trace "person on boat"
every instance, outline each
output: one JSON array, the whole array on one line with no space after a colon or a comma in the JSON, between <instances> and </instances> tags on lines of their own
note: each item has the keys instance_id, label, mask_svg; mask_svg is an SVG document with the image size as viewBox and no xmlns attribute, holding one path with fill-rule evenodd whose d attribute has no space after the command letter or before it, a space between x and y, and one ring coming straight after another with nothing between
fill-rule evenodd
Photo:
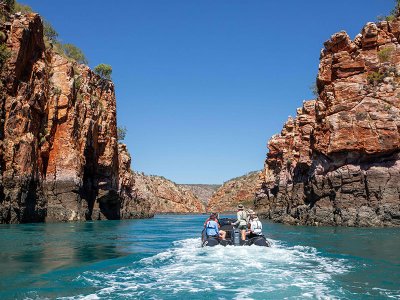
<instances>
[{"instance_id":1,"label":"person on boat","mask_svg":"<svg viewBox=\"0 0 400 300\"><path fill-rule=\"evenodd\" d=\"M248 217L247 218L247 224L248 224L247 228L250 228L250 225L251 217L256 214L255 213L252 209L249 209L247 212Z\"/></svg>"},{"instance_id":2,"label":"person on boat","mask_svg":"<svg viewBox=\"0 0 400 300\"><path fill-rule=\"evenodd\" d=\"M219 225L219 213L211 213L209 217L204 223L204 226L205 228L207 223L210 219L211 221L211 216L214 215L215 215L216 219L216 221Z\"/></svg>"},{"instance_id":3,"label":"person on boat","mask_svg":"<svg viewBox=\"0 0 400 300\"><path fill-rule=\"evenodd\" d=\"M262 236L262 224L258 217L255 213L251 214L250 217L249 230L247 233L249 239L259 236Z\"/></svg>"},{"instance_id":4,"label":"person on boat","mask_svg":"<svg viewBox=\"0 0 400 300\"><path fill-rule=\"evenodd\" d=\"M246 240L246 233L248 221L248 215L246 211L244 210L244 206L241 204L239 204L237 208L238 209L237 214L237 221L231 224L233 225L233 226L238 228L241 232L241 234L242 240Z\"/></svg>"},{"instance_id":5,"label":"person on boat","mask_svg":"<svg viewBox=\"0 0 400 300\"><path fill-rule=\"evenodd\" d=\"M220 238L223 240L227 239L226 238L226 232L223 230L219 230L220 226L217 220L217 218L215 214L211 214L209 218L206 222L205 224L206 234L209 237L215 237Z\"/></svg>"}]
</instances>

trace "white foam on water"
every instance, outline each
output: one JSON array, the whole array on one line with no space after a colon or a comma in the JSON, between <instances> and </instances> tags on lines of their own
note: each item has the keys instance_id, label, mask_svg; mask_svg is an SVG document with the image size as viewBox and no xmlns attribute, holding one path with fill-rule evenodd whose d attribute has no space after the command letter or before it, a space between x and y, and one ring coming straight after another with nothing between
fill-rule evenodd
<instances>
[{"instance_id":1,"label":"white foam on water","mask_svg":"<svg viewBox=\"0 0 400 300\"><path fill-rule=\"evenodd\" d=\"M329 299L334 299L339 287L334 285L334 276L348 272L350 268L344 259L335 259L322 256L315 248L303 246L288 247L275 240L271 248L252 246L236 247L232 246L200 247L200 239L188 239L175 242L172 248L151 257L145 258L140 261L111 273L95 272L86 272L76 279L98 289L96 295L99 299L112 297L162 299L178 297L195 298L201 295L210 295L224 299L264 299L266 294L288 299L300 298ZM96 299L79 296L78 299Z\"/></svg>"},{"instance_id":2,"label":"white foam on water","mask_svg":"<svg viewBox=\"0 0 400 300\"><path fill-rule=\"evenodd\" d=\"M394 291L386 289L374 287L375 288L372 288L373 291L377 291L382 295L383 295L389 299L400 299L400 291Z\"/></svg>"},{"instance_id":3,"label":"white foam on water","mask_svg":"<svg viewBox=\"0 0 400 300\"><path fill-rule=\"evenodd\" d=\"M77 299L84 300L96 300L100 299L98 295L94 294L90 294L85 296L84 295L80 295L72 297L61 297L57 299L64 300L73 300Z\"/></svg>"}]
</instances>

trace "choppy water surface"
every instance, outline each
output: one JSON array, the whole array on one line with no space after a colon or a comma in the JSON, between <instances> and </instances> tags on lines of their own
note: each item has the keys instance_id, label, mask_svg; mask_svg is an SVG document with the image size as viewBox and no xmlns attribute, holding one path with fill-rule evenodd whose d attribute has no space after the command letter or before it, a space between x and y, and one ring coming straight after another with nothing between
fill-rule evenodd
<instances>
[{"instance_id":1,"label":"choppy water surface","mask_svg":"<svg viewBox=\"0 0 400 300\"><path fill-rule=\"evenodd\" d=\"M0 225L0 299L189 299L335 299L400 299L400 229L313 228L307 227L294 227L264 222L265 232L273 242L273 248L249 247L230 247L201 248L199 235L205 216L183 216L163 215L147 220L113 221L64 224Z\"/></svg>"}]
</instances>

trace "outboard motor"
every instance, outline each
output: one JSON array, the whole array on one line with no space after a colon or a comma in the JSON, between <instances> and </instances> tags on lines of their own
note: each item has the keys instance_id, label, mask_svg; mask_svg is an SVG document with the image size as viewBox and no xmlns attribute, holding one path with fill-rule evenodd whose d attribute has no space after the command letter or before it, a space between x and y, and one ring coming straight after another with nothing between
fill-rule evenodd
<instances>
[{"instance_id":1,"label":"outboard motor","mask_svg":"<svg viewBox=\"0 0 400 300\"><path fill-rule=\"evenodd\" d=\"M240 246L241 244L241 237L240 230L235 228L234 229L232 232L232 237L233 245L236 246Z\"/></svg>"}]
</instances>

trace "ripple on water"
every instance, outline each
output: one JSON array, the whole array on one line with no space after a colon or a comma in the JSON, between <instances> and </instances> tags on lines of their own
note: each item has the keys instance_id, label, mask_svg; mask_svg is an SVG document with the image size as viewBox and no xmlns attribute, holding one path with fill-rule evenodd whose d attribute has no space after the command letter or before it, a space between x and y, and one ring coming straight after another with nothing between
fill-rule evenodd
<instances>
[{"instance_id":1,"label":"ripple on water","mask_svg":"<svg viewBox=\"0 0 400 300\"><path fill-rule=\"evenodd\" d=\"M339 298L342 293L341 289L335 285L334 277L349 272L350 268L344 259L325 257L320 254L315 248L303 246L287 247L277 241L273 241L273 247L267 248L254 246L248 247L219 246L211 248L200 248L200 239L186 239L172 243L173 247L156 255L138 261L129 266L121 268L112 273L94 272L85 272L75 280L98 289L96 293L89 295L63 299L82 299L125 298L174 299L181 297L187 298L191 295L197 299L216 297L220 299L265 299L266 295L270 298L314 298L325 299Z\"/></svg>"}]
</instances>

